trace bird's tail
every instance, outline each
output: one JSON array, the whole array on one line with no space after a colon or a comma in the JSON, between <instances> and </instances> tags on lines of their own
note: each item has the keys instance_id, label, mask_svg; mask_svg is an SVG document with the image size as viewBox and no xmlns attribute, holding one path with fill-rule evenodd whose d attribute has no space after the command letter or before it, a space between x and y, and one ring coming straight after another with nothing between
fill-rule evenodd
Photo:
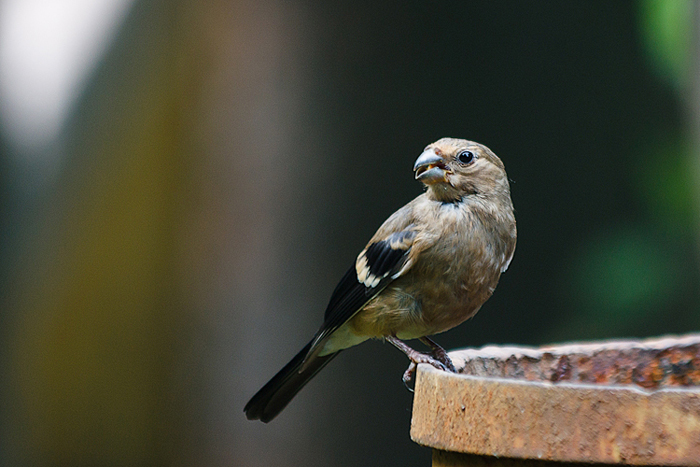
<instances>
[{"instance_id":1,"label":"bird's tail","mask_svg":"<svg viewBox=\"0 0 700 467\"><path fill-rule=\"evenodd\" d=\"M274 419L303 387L319 371L336 356L338 352L323 356L313 356L305 362L304 361L312 345L313 341L308 344L264 386L257 392L245 406L244 411L249 420L260 420L266 423Z\"/></svg>"}]
</instances>

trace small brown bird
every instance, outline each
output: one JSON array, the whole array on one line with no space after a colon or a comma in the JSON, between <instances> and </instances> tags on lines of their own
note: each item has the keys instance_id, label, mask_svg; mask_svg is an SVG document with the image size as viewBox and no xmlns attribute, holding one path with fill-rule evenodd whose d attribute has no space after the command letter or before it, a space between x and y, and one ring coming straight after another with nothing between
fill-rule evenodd
<instances>
[{"instance_id":1,"label":"small brown bird","mask_svg":"<svg viewBox=\"0 0 700 467\"><path fill-rule=\"evenodd\" d=\"M455 371L446 352L428 337L449 330L475 315L494 290L501 274L510 264L516 244L516 226L508 178L502 161L486 146L467 140L444 138L427 146L414 164L415 178L426 185L428 190L387 218L334 290L326 310L323 324L312 340L249 401L244 410L248 419L268 422L277 416L305 384L341 351L369 339L384 339L403 351L412 362L403 379L410 379L417 363L427 363L444 370ZM419 353L401 340L417 338L432 348L431 354Z\"/></svg>"}]
</instances>

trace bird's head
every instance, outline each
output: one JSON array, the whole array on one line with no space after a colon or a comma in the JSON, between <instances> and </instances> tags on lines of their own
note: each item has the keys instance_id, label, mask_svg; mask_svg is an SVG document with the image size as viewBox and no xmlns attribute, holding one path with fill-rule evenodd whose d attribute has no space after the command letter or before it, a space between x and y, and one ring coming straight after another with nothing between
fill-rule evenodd
<instances>
[{"instance_id":1,"label":"bird's head","mask_svg":"<svg viewBox=\"0 0 700 467\"><path fill-rule=\"evenodd\" d=\"M450 138L443 138L426 147L414 164L415 178L427 186L429 196L443 202L456 202L469 195L474 195L488 198L506 196L510 199L510 191L507 177L503 163L489 148L478 143L466 140Z\"/></svg>"}]
</instances>

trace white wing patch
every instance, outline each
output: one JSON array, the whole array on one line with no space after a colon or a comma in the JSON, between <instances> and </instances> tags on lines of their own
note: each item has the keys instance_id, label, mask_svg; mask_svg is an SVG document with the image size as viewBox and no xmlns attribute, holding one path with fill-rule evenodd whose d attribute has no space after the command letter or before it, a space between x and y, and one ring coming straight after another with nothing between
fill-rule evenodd
<instances>
[{"instance_id":1,"label":"white wing patch","mask_svg":"<svg viewBox=\"0 0 700 467\"><path fill-rule=\"evenodd\" d=\"M358 281L366 286L366 287L373 288L377 286L381 280L387 276L388 272L381 276L377 276L371 273L369 265L364 250L358 258L356 262L356 269L357 273Z\"/></svg>"},{"instance_id":2,"label":"white wing patch","mask_svg":"<svg viewBox=\"0 0 700 467\"><path fill-rule=\"evenodd\" d=\"M404 264L406 256L412 245L416 234L415 231L410 228L405 230L391 234L386 239L371 243L363 251L357 258L355 267L358 281L369 288L377 287L381 281L391 275L394 280L397 276L397 269L405 270Z\"/></svg>"}]
</instances>

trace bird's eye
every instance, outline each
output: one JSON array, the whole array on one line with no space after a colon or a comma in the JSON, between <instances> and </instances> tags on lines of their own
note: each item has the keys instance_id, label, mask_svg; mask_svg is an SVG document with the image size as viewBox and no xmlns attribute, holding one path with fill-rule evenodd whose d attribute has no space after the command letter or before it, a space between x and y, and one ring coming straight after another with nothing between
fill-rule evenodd
<instances>
[{"instance_id":1,"label":"bird's eye","mask_svg":"<svg viewBox=\"0 0 700 467\"><path fill-rule=\"evenodd\" d=\"M475 158L474 154L470 151L464 151L460 152L457 157L457 158L461 163L468 164L472 162Z\"/></svg>"}]
</instances>

